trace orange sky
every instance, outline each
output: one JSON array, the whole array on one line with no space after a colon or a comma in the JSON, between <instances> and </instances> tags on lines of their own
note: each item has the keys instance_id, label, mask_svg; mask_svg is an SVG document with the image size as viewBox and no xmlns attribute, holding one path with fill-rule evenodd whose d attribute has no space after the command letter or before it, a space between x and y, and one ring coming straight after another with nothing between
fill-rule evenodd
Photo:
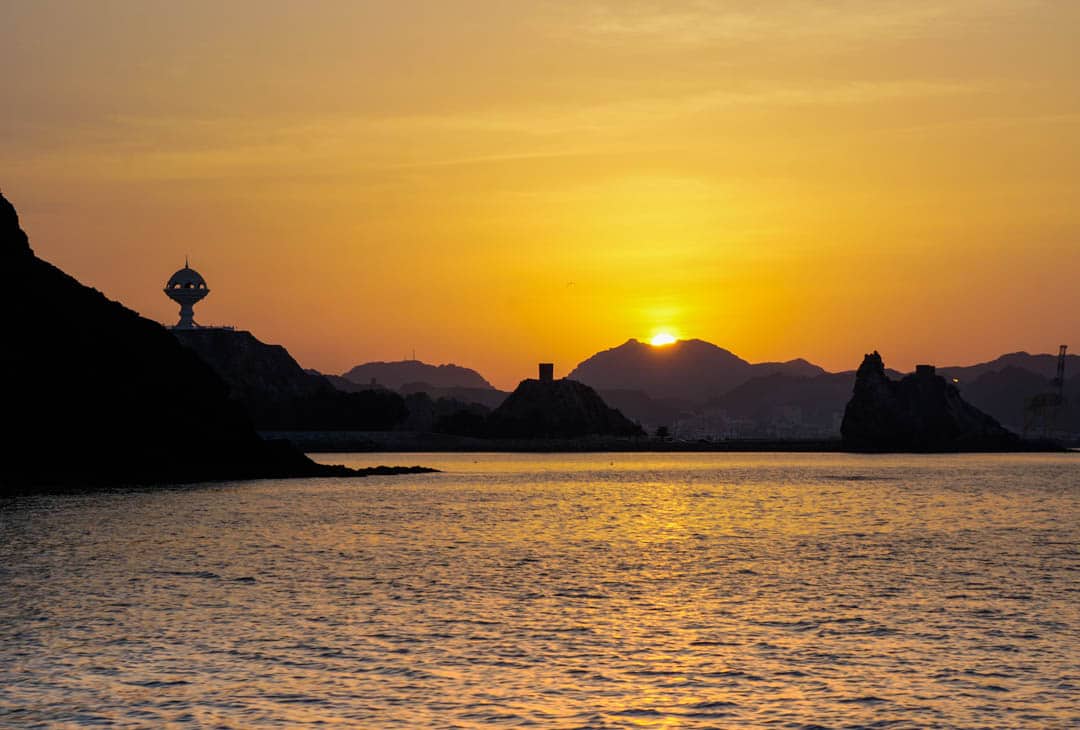
<instances>
[{"instance_id":1,"label":"orange sky","mask_svg":"<svg viewBox=\"0 0 1080 730\"><path fill-rule=\"evenodd\" d=\"M0 4L0 187L17 206L37 253L147 316L172 324L178 310L160 291L187 252L213 292L196 310L201 322L234 324L288 348L304 366L337 373L366 360L405 357L469 365L503 388L533 373L536 361L554 359L561 374L595 351L661 331L713 341L752 361L804 357L831 369L854 368L865 351L880 349L891 367L974 362L1011 350L1050 351L1062 342L1080 343L1080 87L1075 42L1080 3L1001 0L867 2L670 0L305 2L15 2Z\"/></svg>"}]
</instances>

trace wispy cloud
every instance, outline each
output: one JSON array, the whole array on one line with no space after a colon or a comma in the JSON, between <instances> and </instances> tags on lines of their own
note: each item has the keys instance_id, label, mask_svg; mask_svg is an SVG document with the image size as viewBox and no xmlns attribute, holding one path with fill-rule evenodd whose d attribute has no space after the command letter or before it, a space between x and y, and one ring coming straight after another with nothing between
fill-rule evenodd
<instances>
[{"instance_id":1,"label":"wispy cloud","mask_svg":"<svg viewBox=\"0 0 1080 730\"><path fill-rule=\"evenodd\" d=\"M814 0L790 0L786 2L744 2L737 0L691 0L687 2L634 2L604 3L591 7L585 21L577 30L595 40L622 42L629 39L644 42L692 45L726 42L755 42L818 37L863 42L883 35L893 39L939 33L979 19L999 19L1045 3L1035 0L848 0L836 1Z\"/></svg>"}]
</instances>

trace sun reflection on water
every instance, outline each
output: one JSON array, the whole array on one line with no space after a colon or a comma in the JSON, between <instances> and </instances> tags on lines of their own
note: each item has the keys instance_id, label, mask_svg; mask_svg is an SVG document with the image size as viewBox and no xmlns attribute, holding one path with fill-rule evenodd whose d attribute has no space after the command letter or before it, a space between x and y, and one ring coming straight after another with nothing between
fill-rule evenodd
<instances>
[{"instance_id":1,"label":"sun reflection on water","mask_svg":"<svg viewBox=\"0 0 1080 730\"><path fill-rule=\"evenodd\" d=\"M490 726L699 728L817 723L828 726L893 722L908 726L1061 726L1080 715L1068 678L1076 673L1072 637L1080 618L1068 581L1079 536L1080 489L1070 457L880 457L700 454L696 455L428 455L416 459L447 470L443 474L351 481L266 482L161 492L114 493L22 503L0 513L0 542L8 547L0 605L0 716L48 726L76 722L253 726L321 723L373 727ZM384 457L356 456L355 466Z\"/></svg>"}]
</instances>

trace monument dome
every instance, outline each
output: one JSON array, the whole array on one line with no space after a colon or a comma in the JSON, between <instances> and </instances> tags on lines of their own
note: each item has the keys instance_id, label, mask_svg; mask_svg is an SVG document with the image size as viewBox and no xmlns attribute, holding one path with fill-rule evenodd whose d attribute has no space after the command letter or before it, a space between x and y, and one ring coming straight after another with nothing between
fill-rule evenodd
<instances>
[{"instance_id":1,"label":"monument dome","mask_svg":"<svg viewBox=\"0 0 1080 730\"><path fill-rule=\"evenodd\" d=\"M204 279L198 272L191 268L185 259L185 266L173 274L168 280L164 292L168 297L180 305L180 319L175 328L180 329L190 329L198 327L194 320L193 305L207 296L210 291Z\"/></svg>"}]
</instances>

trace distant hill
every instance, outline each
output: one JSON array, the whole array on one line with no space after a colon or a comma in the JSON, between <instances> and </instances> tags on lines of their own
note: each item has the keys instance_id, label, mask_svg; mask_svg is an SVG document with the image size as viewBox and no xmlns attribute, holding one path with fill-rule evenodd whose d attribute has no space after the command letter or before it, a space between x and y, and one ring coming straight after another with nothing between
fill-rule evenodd
<instances>
[{"instance_id":1,"label":"distant hill","mask_svg":"<svg viewBox=\"0 0 1080 730\"><path fill-rule=\"evenodd\" d=\"M242 404L258 429L289 431L318 430L385 430L393 428L407 416L403 398L396 393L380 389L368 389L355 392L344 392L336 388L327 378L304 370L282 346L263 343L249 332L207 328L173 330L174 335L212 367L229 387L229 396Z\"/></svg>"},{"instance_id":2,"label":"distant hill","mask_svg":"<svg viewBox=\"0 0 1080 730\"><path fill-rule=\"evenodd\" d=\"M696 404L676 399L654 399L642 391L632 390L604 390L598 392L605 402L612 407L617 409L630 420L640 423L645 430L652 434L659 426L670 427L680 415L692 413Z\"/></svg>"},{"instance_id":3,"label":"distant hill","mask_svg":"<svg viewBox=\"0 0 1080 730\"><path fill-rule=\"evenodd\" d=\"M434 366L417 360L404 360L391 362L371 362L358 365L342 375L346 379L360 386L368 386L372 383L394 390L399 390L402 386L412 383L425 383L436 388L473 388L494 390L493 386L477 372L471 369L452 364Z\"/></svg>"},{"instance_id":4,"label":"distant hill","mask_svg":"<svg viewBox=\"0 0 1080 730\"><path fill-rule=\"evenodd\" d=\"M955 378L957 386L966 399L1016 432L1022 432L1026 402L1032 397L1053 390L1051 380L1056 376L1057 354L1030 354L1022 351L1003 355L993 360L968 366L952 366L939 368L938 372L951 380ZM1065 370L1065 395L1069 405L1064 411L1061 429L1080 434L1080 356L1067 354Z\"/></svg>"},{"instance_id":5,"label":"distant hill","mask_svg":"<svg viewBox=\"0 0 1080 730\"><path fill-rule=\"evenodd\" d=\"M965 382L973 380L989 372L999 372L1009 369L1025 370L1046 379L1056 377L1057 354L1030 354L1022 351L1003 355L993 360L968 366L954 366L938 367L938 372L948 378L957 378L962 386ZM1080 356L1074 354L1066 355L1066 373L1067 377L1080 373Z\"/></svg>"},{"instance_id":6,"label":"distant hill","mask_svg":"<svg viewBox=\"0 0 1080 730\"><path fill-rule=\"evenodd\" d=\"M240 405L228 398L225 383L194 353L181 345L168 330L100 294L34 255L13 206L0 195L0 268L4 273L4 284L0 289L0 307L12 315L4 324L4 356L0 358L0 378L5 390L0 412L5 425L4 458L0 460L0 494L57 486L76 487L130 483L160 483L231 479L352 474L350 469L319 466L287 444L260 440ZM73 363L78 365L79 378L71 378Z\"/></svg>"},{"instance_id":7,"label":"distant hill","mask_svg":"<svg viewBox=\"0 0 1080 730\"><path fill-rule=\"evenodd\" d=\"M1053 390L1051 379L1024 368L1009 366L999 370L988 370L973 378L959 379L958 388L967 400L989 414L1014 431L1022 433L1026 402L1033 397ZM1072 378L1066 377L1064 392L1069 406L1065 409L1060 427L1073 433L1080 433L1080 375Z\"/></svg>"},{"instance_id":8,"label":"distant hill","mask_svg":"<svg viewBox=\"0 0 1080 730\"><path fill-rule=\"evenodd\" d=\"M567 377L603 391L639 391L655 399L673 398L698 403L720 396L753 377L779 373L799 377L810 377L826 373L823 369L802 359L786 362L753 364L716 345L697 339L683 340L658 348L632 338L620 346L595 354L578 365Z\"/></svg>"},{"instance_id":9,"label":"distant hill","mask_svg":"<svg viewBox=\"0 0 1080 730\"><path fill-rule=\"evenodd\" d=\"M343 376L324 375L314 370L307 370L311 374L324 378L337 389L349 393L365 393L376 391L399 394L404 398L409 414L405 421L399 424L398 428L426 430L460 412L474 415L479 412L484 414L497 407L505 400L509 393L489 387L437 387L424 382L406 383L393 391L386 386L377 382L373 385L370 380L363 384L355 382ZM411 397L419 394L427 395L430 403Z\"/></svg>"}]
</instances>

